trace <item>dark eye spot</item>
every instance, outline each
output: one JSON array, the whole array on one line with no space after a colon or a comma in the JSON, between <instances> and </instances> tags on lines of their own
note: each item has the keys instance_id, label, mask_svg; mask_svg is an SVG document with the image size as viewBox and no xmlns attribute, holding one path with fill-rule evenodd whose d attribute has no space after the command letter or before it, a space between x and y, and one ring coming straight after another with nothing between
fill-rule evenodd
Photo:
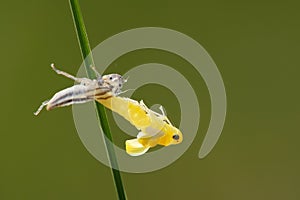
<instances>
[{"instance_id":1,"label":"dark eye spot","mask_svg":"<svg viewBox=\"0 0 300 200\"><path fill-rule=\"evenodd\" d=\"M179 135L175 134L175 136L174 134L172 138L176 140L180 139L179 138Z\"/></svg>"},{"instance_id":2,"label":"dark eye spot","mask_svg":"<svg viewBox=\"0 0 300 200\"><path fill-rule=\"evenodd\" d=\"M121 85L123 84L119 84L119 87L123 86Z\"/></svg>"},{"instance_id":3,"label":"dark eye spot","mask_svg":"<svg viewBox=\"0 0 300 200\"><path fill-rule=\"evenodd\" d=\"M112 80L113 78L111 75L109 79Z\"/></svg>"}]
</instances>

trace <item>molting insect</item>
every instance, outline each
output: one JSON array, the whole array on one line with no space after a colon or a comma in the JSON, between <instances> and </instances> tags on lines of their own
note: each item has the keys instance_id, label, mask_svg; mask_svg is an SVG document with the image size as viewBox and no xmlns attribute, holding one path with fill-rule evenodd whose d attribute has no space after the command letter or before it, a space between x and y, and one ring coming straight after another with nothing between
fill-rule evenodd
<instances>
[{"instance_id":1,"label":"molting insect","mask_svg":"<svg viewBox=\"0 0 300 200\"><path fill-rule=\"evenodd\" d=\"M139 102L135 100L128 98L117 96L112 96L111 98L103 99L95 99L99 102L106 107L117 113L126 119L140 131L135 139L131 139L126 141L126 151L129 155L134 156L138 156L143 154L147 152L150 148L158 145L167 146L182 143L183 137L181 131L171 124L171 123L165 114L162 105L160 108L161 114L153 111L146 106L142 100Z\"/></svg>"},{"instance_id":2,"label":"molting insect","mask_svg":"<svg viewBox=\"0 0 300 200\"><path fill-rule=\"evenodd\" d=\"M130 139L125 142L127 153L132 156L138 156L144 154L152 147L159 145L167 146L181 143L183 139L181 131L171 124L164 112L163 107L160 106L161 114L153 111L146 106L142 100L139 102L133 99L117 96L122 93L121 89L123 84L128 81L118 74L111 74L102 76L96 71L95 67L91 67L95 73L97 78L92 80L87 78L78 78L55 68L54 64L51 64L52 69L57 73L73 80L79 84L65 89L58 92L49 100L44 101L42 104L34 114L38 115L45 105L47 110L51 110L57 107L60 107L88 102L93 100L97 101L107 108L117 113L126 119L140 131L135 139Z\"/></svg>"}]
</instances>

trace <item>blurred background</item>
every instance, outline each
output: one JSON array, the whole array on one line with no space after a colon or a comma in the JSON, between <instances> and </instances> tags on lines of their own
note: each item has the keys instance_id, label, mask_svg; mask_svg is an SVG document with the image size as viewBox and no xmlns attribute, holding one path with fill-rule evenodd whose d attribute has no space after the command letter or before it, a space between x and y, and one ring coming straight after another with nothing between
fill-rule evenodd
<instances>
[{"instance_id":1,"label":"blurred background","mask_svg":"<svg viewBox=\"0 0 300 200\"><path fill-rule=\"evenodd\" d=\"M163 63L173 67L184 74L196 90L201 109L201 120L198 134L192 145L184 155L171 165L158 171L144 174L121 173L129 200L150 199L209 199L213 200L300 199L300 186L299 130L300 108L299 79L300 23L299 2L295 1L274 2L260 1L150 1L146 2L134 1L122 1L111 3L93 0L80 2L91 46L94 47L110 36L129 29L150 26L170 28L186 34L199 42L209 53L216 63L222 75L227 93L228 109L226 123L220 139L211 153L203 160L198 159L198 153L209 123L210 113L210 101L205 83L186 61L173 54L157 50L142 50L130 53L119 58L108 68L107 73L111 72L124 73L136 65L151 62ZM80 141L75 128L70 107L41 113L37 118L32 114L42 102L59 90L72 85L72 81L57 75L49 68L50 63L55 62L59 68L75 75L82 61L68 1L29 1L24 2L6 1L1 3L1 50L2 65L0 69L3 92L1 101L0 178L0 199L77 199L117 199L110 170L91 156ZM159 102L166 107L167 112L174 124L179 124L178 103L166 88L155 85L148 85L138 89L134 95L135 99L147 99L150 104ZM111 124L116 142L122 146L124 142L122 134L115 125ZM165 98L158 95L164 92Z\"/></svg>"}]
</instances>

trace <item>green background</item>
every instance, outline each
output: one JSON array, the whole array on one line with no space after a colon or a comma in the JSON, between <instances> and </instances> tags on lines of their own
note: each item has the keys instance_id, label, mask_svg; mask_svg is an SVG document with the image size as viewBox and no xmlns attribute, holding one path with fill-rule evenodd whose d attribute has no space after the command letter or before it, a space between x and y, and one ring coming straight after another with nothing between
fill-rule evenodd
<instances>
[{"instance_id":1,"label":"green background","mask_svg":"<svg viewBox=\"0 0 300 200\"><path fill-rule=\"evenodd\" d=\"M149 1L122 1L111 3L93 0L80 2L87 30L92 48L110 36L125 30L139 27L152 26L170 28L186 34L199 42L210 54L219 68L226 86L228 105L227 119L221 138L209 156L202 160L198 160L198 152L209 123L210 111L209 95L201 77L194 72L189 64L172 54L155 50L144 50L130 53L121 57L112 64L107 72L123 73L135 65L151 62L167 64L177 69L187 77L197 92L201 109L201 121L198 134L192 145L184 155L173 164L161 170L144 174L122 174L127 194L129 200L148 199L250 199L300 199L299 121L300 117L299 73L300 27L299 3L295 1ZM1 106L0 169L0 199L117 199L109 167L101 164L88 153L77 135L72 116L71 107L59 109L49 112L44 111L37 118L32 114L41 102L62 88L72 85L71 81L57 75L51 71L49 64L54 61L59 68L75 74L82 60L72 20L70 9L67 1L39 1L2 1L0 17L1 31L1 81L2 85ZM147 100L150 104L159 102L165 106L172 121L179 123L178 105L166 88L155 85L143 87L135 93L135 98ZM113 126L117 143L123 146L122 134ZM165 98L157 96L165 91Z\"/></svg>"}]
</instances>

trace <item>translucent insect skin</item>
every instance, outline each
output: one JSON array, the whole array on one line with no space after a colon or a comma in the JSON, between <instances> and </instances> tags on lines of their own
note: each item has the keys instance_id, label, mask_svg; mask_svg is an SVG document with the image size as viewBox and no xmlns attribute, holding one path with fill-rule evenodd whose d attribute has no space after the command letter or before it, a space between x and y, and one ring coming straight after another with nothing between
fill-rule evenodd
<instances>
[{"instance_id":1,"label":"translucent insect skin","mask_svg":"<svg viewBox=\"0 0 300 200\"><path fill-rule=\"evenodd\" d=\"M95 95L99 95L104 96L109 94L107 93L111 91L107 88L101 88L96 86L88 85L90 86L82 85L74 85L74 86L67 88L56 93L49 101L46 108L47 110L51 110L57 107L61 107L70 105L75 104L85 103L94 100Z\"/></svg>"},{"instance_id":2,"label":"translucent insect skin","mask_svg":"<svg viewBox=\"0 0 300 200\"><path fill-rule=\"evenodd\" d=\"M58 92L49 100L44 101L42 104L34 114L38 115L45 105L47 110L51 110L58 107L62 107L71 105L85 103L96 99L105 99L119 94L123 85L125 81L122 76L118 74L111 74L102 76L98 73L94 67L92 67L97 76L97 79L79 78L73 76L65 72L59 70L55 68L54 63L51 66L55 72L73 80L79 84L62 90Z\"/></svg>"}]
</instances>

